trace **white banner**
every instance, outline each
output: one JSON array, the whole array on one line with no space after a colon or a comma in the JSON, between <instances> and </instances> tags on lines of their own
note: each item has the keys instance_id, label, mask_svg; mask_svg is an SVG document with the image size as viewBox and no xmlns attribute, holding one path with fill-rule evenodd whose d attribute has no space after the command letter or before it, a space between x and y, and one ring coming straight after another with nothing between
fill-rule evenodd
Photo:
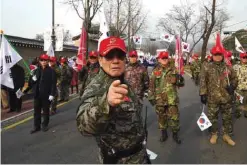
<instances>
[{"instance_id":1,"label":"white banner","mask_svg":"<svg viewBox=\"0 0 247 165\"><path fill-rule=\"evenodd\" d=\"M52 44L51 44L47 52L47 55L51 57L55 57L54 49L53 48Z\"/></svg>"},{"instance_id":2,"label":"white banner","mask_svg":"<svg viewBox=\"0 0 247 165\"><path fill-rule=\"evenodd\" d=\"M64 35L64 31L62 26L57 26L55 30L56 39L56 43L55 50L58 51L63 51L63 43Z\"/></svg>"},{"instance_id":3,"label":"white banner","mask_svg":"<svg viewBox=\"0 0 247 165\"><path fill-rule=\"evenodd\" d=\"M235 38L235 45L236 51L241 52L239 53L243 53L246 51L244 49L236 37Z\"/></svg>"},{"instance_id":4,"label":"white banner","mask_svg":"<svg viewBox=\"0 0 247 165\"><path fill-rule=\"evenodd\" d=\"M51 29L47 29L44 33L44 49L42 50L47 51L48 51L49 48L52 43L51 37L52 33Z\"/></svg>"},{"instance_id":5,"label":"white banner","mask_svg":"<svg viewBox=\"0 0 247 165\"><path fill-rule=\"evenodd\" d=\"M104 9L103 4L101 8L99 11L100 28L100 30L99 28L100 34L98 42L98 49L99 51L99 46L101 41L109 37L109 30L108 23L107 23L104 11Z\"/></svg>"}]
</instances>

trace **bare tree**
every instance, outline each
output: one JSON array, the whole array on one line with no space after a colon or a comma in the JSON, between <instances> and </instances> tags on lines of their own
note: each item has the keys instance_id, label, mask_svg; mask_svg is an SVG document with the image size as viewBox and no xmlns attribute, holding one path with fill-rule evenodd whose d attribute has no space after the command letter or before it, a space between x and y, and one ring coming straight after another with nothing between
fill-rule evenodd
<instances>
[{"instance_id":1,"label":"bare tree","mask_svg":"<svg viewBox=\"0 0 247 165\"><path fill-rule=\"evenodd\" d=\"M147 15L148 14L144 12L142 8L142 1L140 0L106 0L108 8L106 8L106 16L110 27L115 27L116 29L116 36L121 36L125 33L128 33L128 30L130 30L128 37L134 35L144 28Z\"/></svg>"},{"instance_id":2,"label":"bare tree","mask_svg":"<svg viewBox=\"0 0 247 165\"><path fill-rule=\"evenodd\" d=\"M35 39L37 40L44 41L44 35L42 34L36 34Z\"/></svg>"},{"instance_id":3,"label":"bare tree","mask_svg":"<svg viewBox=\"0 0 247 165\"><path fill-rule=\"evenodd\" d=\"M194 29L198 27L195 27L199 24L200 20L195 13L194 9L195 4L191 4L187 1L186 0L186 4L174 5L170 11L171 12L166 13L164 17L159 19L158 26L167 32L172 35L180 34L181 37L184 42L187 42L189 36Z\"/></svg>"},{"instance_id":4,"label":"bare tree","mask_svg":"<svg viewBox=\"0 0 247 165\"><path fill-rule=\"evenodd\" d=\"M84 21L84 25L87 33L86 51L86 57L88 57L88 45L89 37L88 32L91 27L92 21L96 14L98 10L99 10L103 3L101 0L64 0L64 3L71 6L76 12L79 17ZM81 14L82 13L84 14Z\"/></svg>"}]
</instances>

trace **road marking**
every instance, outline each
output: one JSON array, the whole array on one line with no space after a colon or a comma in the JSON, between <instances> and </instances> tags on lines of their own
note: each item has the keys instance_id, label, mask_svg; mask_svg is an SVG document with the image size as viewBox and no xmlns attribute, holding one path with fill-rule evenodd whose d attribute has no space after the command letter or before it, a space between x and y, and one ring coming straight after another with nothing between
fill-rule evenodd
<instances>
[{"instance_id":1,"label":"road marking","mask_svg":"<svg viewBox=\"0 0 247 165\"><path fill-rule=\"evenodd\" d=\"M33 119L33 116L30 116L22 120L8 126L7 126L0 130L2 131L0 132L5 131L9 129L13 128L30 120ZM57 107L60 107L78 98L78 96L76 97L71 99L67 102L62 103L57 105Z\"/></svg>"},{"instance_id":2,"label":"road marking","mask_svg":"<svg viewBox=\"0 0 247 165\"><path fill-rule=\"evenodd\" d=\"M188 76L192 77L192 76L189 72L185 71L184 71Z\"/></svg>"}]
</instances>

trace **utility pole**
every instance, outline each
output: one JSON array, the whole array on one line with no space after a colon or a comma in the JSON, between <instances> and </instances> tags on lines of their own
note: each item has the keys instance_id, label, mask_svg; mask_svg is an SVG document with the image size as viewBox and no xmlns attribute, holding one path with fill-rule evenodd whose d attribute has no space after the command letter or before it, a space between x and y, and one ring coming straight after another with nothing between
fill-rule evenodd
<instances>
[{"instance_id":1,"label":"utility pole","mask_svg":"<svg viewBox=\"0 0 247 165\"><path fill-rule=\"evenodd\" d=\"M88 51L89 43L88 45L89 39L89 22L90 16L89 1L91 0L86 0L86 9L85 18L86 22L85 20L86 24L86 59L88 59Z\"/></svg>"},{"instance_id":2,"label":"utility pole","mask_svg":"<svg viewBox=\"0 0 247 165\"><path fill-rule=\"evenodd\" d=\"M131 17L131 11L130 13L131 7L130 8L131 2L131 0L129 0L128 7L128 53L130 50L130 45L131 47L130 38L130 29L131 21L130 23Z\"/></svg>"},{"instance_id":3,"label":"utility pole","mask_svg":"<svg viewBox=\"0 0 247 165\"><path fill-rule=\"evenodd\" d=\"M54 2L54 0L52 0L52 36L51 34L52 45L55 53L56 48L55 50L55 44L56 46L55 42L56 43L55 28L55 18L54 17L55 9L54 5L55 7Z\"/></svg>"}]
</instances>

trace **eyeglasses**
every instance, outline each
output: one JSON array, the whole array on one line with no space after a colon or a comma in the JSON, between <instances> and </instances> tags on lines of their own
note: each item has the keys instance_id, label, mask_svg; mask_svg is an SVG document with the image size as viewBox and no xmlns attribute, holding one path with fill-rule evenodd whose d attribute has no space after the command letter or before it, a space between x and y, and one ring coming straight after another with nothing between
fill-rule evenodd
<instances>
[{"instance_id":1,"label":"eyeglasses","mask_svg":"<svg viewBox=\"0 0 247 165\"><path fill-rule=\"evenodd\" d=\"M247 56L243 57L241 58L243 59L247 59Z\"/></svg>"},{"instance_id":2,"label":"eyeglasses","mask_svg":"<svg viewBox=\"0 0 247 165\"><path fill-rule=\"evenodd\" d=\"M129 58L138 58L135 56L129 56Z\"/></svg>"},{"instance_id":3,"label":"eyeglasses","mask_svg":"<svg viewBox=\"0 0 247 165\"><path fill-rule=\"evenodd\" d=\"M122 54L109 54L103 57L108 61L110 61L114 59L115 57L120 60L123 61L125 60L126 56Z\"/></svg>"},{"instance_id":4,"label":"eyeglasses","mask_svg":"<svg viewBox=\"0 0 247 165\"><path fill-rule=\"evenodd\" d=\"M40 61L49 61L45 59L44 59L40 59Z\"/></svg>"},{"instance_id":5,"label":"eyeglasses","mask_svg":"<svg viewBox=\"0 0 247 165\"><path fill-rule=\"evenodd\" d=\"M165 57L160 59L164 60L169 59Z\"/></svg>"}]
</instances>

